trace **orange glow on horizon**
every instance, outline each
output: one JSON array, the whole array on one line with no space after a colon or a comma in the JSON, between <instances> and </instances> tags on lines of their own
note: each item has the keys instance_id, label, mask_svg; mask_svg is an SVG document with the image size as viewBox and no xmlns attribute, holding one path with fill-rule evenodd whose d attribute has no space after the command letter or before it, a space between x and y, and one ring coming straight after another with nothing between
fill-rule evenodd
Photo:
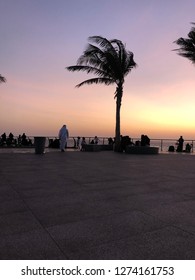
<instances>
[{"instance_id":1,"label":"orange glow on horizon","mask_svg":"<svg viewBox=\"0 0 195 280\"><path fill-rule=\"evenodd\" d=\"M1 111L2 115L12 115L12 118L5 118L2 134L5 130L8 134L11 130L16 135L25 132L29 135L37 135L54 136L58 134L58 129L66 122L72 136L92 136L96 135L108 137L114 136L115 130L115 110L114 87L98 86L87 86L76 90L73 86L69 85L65 93L62 85L55 88L50 88L50 95L46 94L49 89L44 85L33 86L34 95L27 96L26 91L29 85L24 85L18 88L15 92L9 91L9 85L2 99L3 106ZM185 96L183 96L182 87L179 93L178 86L176 92L172 91L170 99L166 101L167 89L161 89L162 95L156 95L150 92L151 99L147 95L133 94L127 89L124 93L121 109L121 134L137 138L142 134L147 134L151 137L156 138L177 138L180 134L186 137L195 138L195 128L193 120L195 119L194 102L189 102L186 107ZM190 100L195 100L192 93L194 84L188 88ZM175 96L181 96L177 100ZM21 126L21 129L16 128Z\"/></svg>"}]
</instances>

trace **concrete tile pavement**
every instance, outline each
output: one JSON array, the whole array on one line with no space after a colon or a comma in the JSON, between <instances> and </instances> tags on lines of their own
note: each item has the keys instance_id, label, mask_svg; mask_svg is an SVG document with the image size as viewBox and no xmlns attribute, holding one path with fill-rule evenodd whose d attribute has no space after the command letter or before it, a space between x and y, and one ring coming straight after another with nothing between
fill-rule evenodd
<instances>
[{"instance_id":1,"label":"concrete tile pavement","mask_svg":"<svg viewBox=\"0 0 195 280\"><path fill-rule=\"evenodd\" d=\"M49 151L43 155L35 155L32 150L21 153L12 151L0 153L0 237L0 259L114 259L195 259L195 176L194 169L195 159L194 155L184 154L134 155L118 154L111 151L97 152L69 152Z\"/></svg>"}]
</instances>

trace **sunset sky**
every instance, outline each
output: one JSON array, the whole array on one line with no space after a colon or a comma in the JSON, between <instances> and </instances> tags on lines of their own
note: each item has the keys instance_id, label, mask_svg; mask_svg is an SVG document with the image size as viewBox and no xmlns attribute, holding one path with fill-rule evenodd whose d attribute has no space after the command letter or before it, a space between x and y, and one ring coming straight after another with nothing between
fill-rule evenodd
<instances>
[{"instance_id":1,"label":"sunset sky","mask_svg":"<svg viewBox=\"0 0 195 280\"><path fill-rule=\"evenodd\" d=\"M7 83L0 83L0 134L12 132L15 136L24 132L28 135L56 136L62 124L67 124L71 136L114 136L115 122L115 101L114 96L115 86L92 85L75 88L76 84L92 76L78 72L72 73L67 71L65 67L76 64L77 59L83 52L87 44L88 36L100 35L109 39L119 39L125 44L127 49L133 52L135 61L139 66L126 77L121 110L121 134L133 137L138 137L142 134L147 134L152 138L177 138L181 135L186 139L195 139L195 66L172 50L178 47L173 42L180 37L186 37L192 27L191 22L195 22L195 0L189 0L76 0L0 0L0 36L1 40L0 63L0 74L7 78Z\"/></svg>"}]
</instances>

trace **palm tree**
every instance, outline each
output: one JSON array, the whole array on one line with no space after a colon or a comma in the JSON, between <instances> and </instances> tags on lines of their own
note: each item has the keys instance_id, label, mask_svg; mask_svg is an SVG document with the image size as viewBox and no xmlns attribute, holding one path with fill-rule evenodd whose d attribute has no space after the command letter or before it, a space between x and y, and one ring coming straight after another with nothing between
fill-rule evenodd
<instances>
[{"instance_id":1,"label":"palm tree","mask_svg":"<svg viewBox=\"0 0 195 280\"><path fill-rule=\"evenodd\" d=\"M107 85L116 84L116 89L115 93L114 98L116 98L116 116L115 139L115 151L120 151L120 111L123 92L124 79L135 66L136 68L136 64L133 58L133 53L127 50L124 45L121 41L116 39L108 40L100 36L93 36L88 38L90 42L95 43L95 45L89 43L86 49L77 61L77 65L67 67L66 69L73 72L76 71L84 71L90 74L94 74L98 77L86 80L77 85L76 87L82 86L86 84L88 85L95 84L103 84Z\"/></svg>"},{"instance_id":2,"label":"palm tree","mask_svg":"<svg viewBox=\"0 0 195 280\"><path fill-rule=\"evenodd\" d=\"M195 27L192 27L189 33L188 34L188 38L180 38L173 42L180 46L180 48L178 49L174 49L174 51L178 51L178 54L189 59L194 65L195 63ZM195 25L195 23L191 23L194 25Z\"/></svg>"},{"instance_id":3,"label":"palm tree","mask_svg":"<svg viewBox=\"0 0 195 280\"><path fill-rule=\"evenodd\" d=\"M2 82L6 82L6 80L0 73L0 84Z\"/></svg>"}]
</instances>

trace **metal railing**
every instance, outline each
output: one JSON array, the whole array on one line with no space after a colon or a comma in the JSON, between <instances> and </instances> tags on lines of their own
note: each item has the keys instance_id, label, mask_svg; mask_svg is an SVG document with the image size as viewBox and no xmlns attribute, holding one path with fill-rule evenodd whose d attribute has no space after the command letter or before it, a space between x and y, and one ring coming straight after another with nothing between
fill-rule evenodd
<instances>
[{"instance_id":1,"label":"metal railing","mask_svg":"<svg viewBox=\"0 0 195 280\"><path fill-rule=\"evenodd\" d=\"M151 139L150 140L150 146L158 146L161 152L168 152L169 145L170 146L174 146L176 150L178 139L170 138L153 138ZM0 147L34 147L34 136L27 136L27 139L31 144L25 146L18 142L19 138L20 137L15 136L14 139L13 143L9 143L9 141L6 143L1 143L0 141ZM75 148L76 146L76 142L78 137L71 136L68 140L67 145L68 148ZM194 150L194 144L195 140L193 139L186 139L183 146L185 151L185 146L188 142L192 147L191 151L193 154ZM56 136L46 136L46 147L49 147L50 140L54 140L59 138ZM102 137L98 137L99 141L99 144L108 144L108 137L100 136ZM92 136L85 136L86 143L89 144L95 138ZM141 139L139 138L131 138L131 141L135 143L137 141Z\"/></svg>"},{"instance_id":2,"label":"metal railing","mask_svg":"<svg viewBox=\"0 0 195 280\"><path fill-rule=\"evenodd\" d=\"M168 150L170 146L174 146L175 150L176 150L178 143L178 139L172 138L154 138L150 139L150 145L153 146L157 146L159 147L161 152L168 152ZM183 149L185 150L186 143L191 145L191 152L195 151L194 150L194 144L195 140L191 139L186 139L183 144ZM133 143L134 142L141 139L137 138L132 138Z\"/></svg>"}]
</instances>

